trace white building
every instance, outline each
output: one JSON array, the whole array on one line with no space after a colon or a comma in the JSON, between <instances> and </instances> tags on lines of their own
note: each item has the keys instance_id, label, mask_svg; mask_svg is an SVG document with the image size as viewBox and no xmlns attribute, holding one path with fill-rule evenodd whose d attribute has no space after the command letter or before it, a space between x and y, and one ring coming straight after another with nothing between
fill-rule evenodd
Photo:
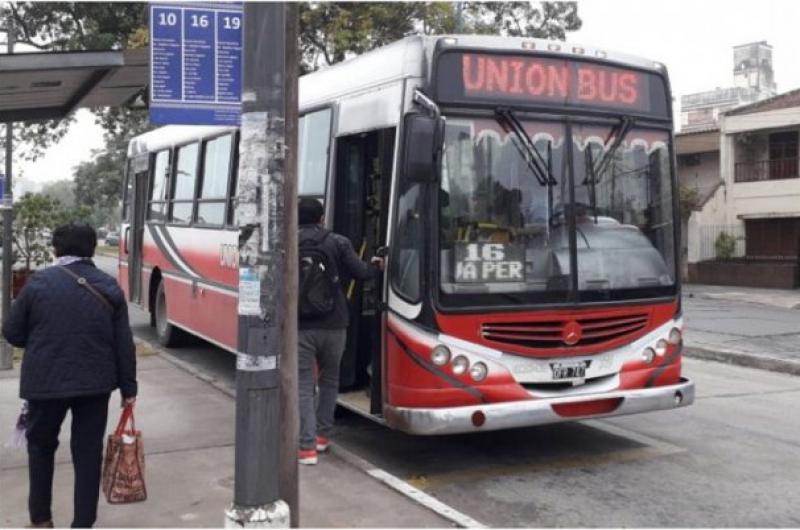
<instances>
[{"instance_id":1,"label":"white building","mask_svg":"<svg viewBox=\"0 0 800 530\"><path fill-rule=\"evenodd\" d=\"M772 66L772 47L764 41L735 46L733 56L733 76L734 86L727 88L717 88L713 90L681 96L681 132L691 132L704 130L718 125L720 115L726 111L742 105L772 97L777 93Z\"/></svg>"},{"instance_id":2,"label":"white building","mask_svg":"<svg viewBox=\"0 0 800 530\"><path fill-rule=\"evenodd\" d=\"M707 192L701 196L699 211L693 212L688 223L688 258L690 279L706 282L717 280L721 283L782 287L798 287L800 250L800 89L728 111L720 116L719 130L693 134L680 133L676 140L679 157L679 172L682 185L691 187L693 174L698 188ZM742 258L727 262L726 267L714 269L709 261L719 258ZM718 166L714 161L713 147L715 134L719 147Z\"/></svg>"}]
</instances>

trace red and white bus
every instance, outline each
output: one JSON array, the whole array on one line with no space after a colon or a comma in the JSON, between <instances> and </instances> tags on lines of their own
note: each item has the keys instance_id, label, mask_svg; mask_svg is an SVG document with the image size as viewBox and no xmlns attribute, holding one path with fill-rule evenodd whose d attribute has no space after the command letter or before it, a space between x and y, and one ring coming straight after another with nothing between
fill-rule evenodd
<instances>
[{"instance_id":1,"label":"red and white bus","mask_svg":"<svg viewBox=\"0 0 800 530\"><path fill-rule=\"evenodd\" d=\"M408 38L300 79L298 194L323 200L328 227L349 237L365 260L387 246L388 260L384 276L368 283L344 282L350 294L352 323L342 369L342 404L397 429L420 435L488 430L677 408L694 402L694 384L681 375L682 325L678 268L679 231L671 95L665 67L652 61L589 47L529 39L458 35ZM118 277L130 301L150 310L160 341L168 346L187 331L235 353L237 344L237 229L234 218L238 136L235 128L169 126L141 135L130 142Z\"/></svg>"}]
</instances>

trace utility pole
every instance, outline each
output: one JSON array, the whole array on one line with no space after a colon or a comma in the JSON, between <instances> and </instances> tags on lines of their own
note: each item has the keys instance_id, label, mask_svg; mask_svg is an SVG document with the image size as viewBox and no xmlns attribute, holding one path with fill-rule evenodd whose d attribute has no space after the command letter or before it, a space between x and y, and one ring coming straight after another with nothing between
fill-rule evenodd
<instances>
[{"instance_id":1,"label":"utility pole","mask_svg":"<svg viewBox=\"0 0 800 530\"><path fill-rule=\"evenodd\" d=\"M6 131L5 148L5 169L4 192L2 208L3 232L2 286L2 315L4 320L10 312L12 289L13 247L12 171L13 139L13 126L12 122L5 122ZM8 370L13 368L13 346L0 336L0 370ZM13 54L15 41L15 31L13 15L9 12L6 19L6 30L7 50L8 54Z\"/></svg>"},{"instance_id":2,"label":"utility pole","mask_svg":"<svg viewBox=\"0 0 800 530\"><path fill-rule=\"evenodd\" d=\"M286 260L285 265L285 302L282 306L285 311L283 335L284 341L284 356L280 367L281 379L280 399L283 406L279 480L280 497L289 504L292 528L299 528L299 493L298 486L297 441L299 430L297 333L298 266L297 241L298 236L297 199L298 136L298 94L299 54L299 9L297 3L287 3L285 26L286 30L285 65L285 136L287 149L284 169L285 227Z\"/></svg>"},{"instance_id":3,"label":"utility pole","mask_svg":"<svg viewBox=\"0 0 800 530\"><path fill-rule=\"evenodd\" d=\"M464 2L459 1L454 3L455 17L455 34L463 33L463 27L464 23L463 20L463 16Z\"/></svg>"},{"instance_id":4,"label":"utility pole","mask_svg":"<svg viewBox=\"0 0 800 530\"><path fill-rule=\"evenodd\" d=\"M284 431L296 431L296 426L285 423L294 404L286 384L281 384L285 376L296 376L295 342L286 340L296 335L296 299L290 295L296 288L296 264L288 261L294 253L290 230L296 222L290 214L295 210L296 195L292 160L296 160L296 111L286 112L290 102L297 107L295 63L287 64L287 58L296 57L296 31L288 28L289 23L297 24L296 14L288 15L291 7L285 3L264 3L246 2L244 8L242 105L239 174L236 219L239 230L239 285L235 467L233 504L225 511L225 526L231 528L288 528L291 521L290 507L281 495L296 492L296 446L284 447L292 435L283 435ZM295 464L293 488L281 483L281 472L290 468L287 458ZM294 365L294 374L288 373Z\"/></svg>"}]
</instances>

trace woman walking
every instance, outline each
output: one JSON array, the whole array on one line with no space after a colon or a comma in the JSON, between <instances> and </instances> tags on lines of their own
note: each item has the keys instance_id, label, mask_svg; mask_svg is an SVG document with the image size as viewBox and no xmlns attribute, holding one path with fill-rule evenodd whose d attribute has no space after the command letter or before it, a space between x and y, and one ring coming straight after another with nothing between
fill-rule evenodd
<instances>
[{"instance_id":1,"label":"woman walking","mask_svg":"<svg viewBox=\"0 0 800 530\"><path fill-rule=\"evenodd\" d=\"M29 402L27 432L29 471L29 514L32 527L52 527L52 489L55 453L59 443L58 437L61 425L68 411L72 417L70 446L75 474L73 527L91 527L96 520L101 474L103 445L110 395L115 389L120 388L123 405L134 402L137 394L135 349L129 324L125 298L114 278L97 269L92 261L97 241L95 230L84 224L68 224L54 230L52 241L57 259L54 265L33 275L14 302L3 324L3 336L12 344L25 349L21 370L20 397Z\"/></svg>"}]
</instances>

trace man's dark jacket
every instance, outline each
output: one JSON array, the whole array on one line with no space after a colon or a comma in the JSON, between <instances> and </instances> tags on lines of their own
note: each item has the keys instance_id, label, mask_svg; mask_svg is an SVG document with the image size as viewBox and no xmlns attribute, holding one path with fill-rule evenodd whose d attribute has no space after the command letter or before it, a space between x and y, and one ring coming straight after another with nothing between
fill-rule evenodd
<instances>
[{"instance_id":1,"label":"man's dark jacket","mask_svg":"<svg viewBox=\"0 0 800 530\"><path fill-rule=\"evenodd\" d=\"M25 349L21 370L20 397L27 400L54 399L109 393L119 387L123 397L135 397L137 393L135 348L129 324L127 308L124 296L115 279L96 268L91 261L85 260L68 265L67 268L86 280L105 297L112 307L107 306L66 272L56 267L50 267L34 274L14 302L2 328L3 335L11 344Z\"/></svg>"},{"instance_id":2,"label":"man's dark jacket","mask_svg":"<svg viewBox=\"0 0 800 530\"><path fill-rule=\"evenodd\" d=\"M347 237L331 232L320 244L327 255L334 259L338 270L339 282L340 287L337 291L333 310L330 314L314 319L299 319L298 324L298 329L343 329L349 326L349 305L345 297L344 288L349 283L349 279L366 280L377 275L378 269L363 262L356 253L350 241ZM299 241L302 245L303 240L312 237L318 231L324 229L318 224L300 225Z\"/></svg>"}]
</instances>

